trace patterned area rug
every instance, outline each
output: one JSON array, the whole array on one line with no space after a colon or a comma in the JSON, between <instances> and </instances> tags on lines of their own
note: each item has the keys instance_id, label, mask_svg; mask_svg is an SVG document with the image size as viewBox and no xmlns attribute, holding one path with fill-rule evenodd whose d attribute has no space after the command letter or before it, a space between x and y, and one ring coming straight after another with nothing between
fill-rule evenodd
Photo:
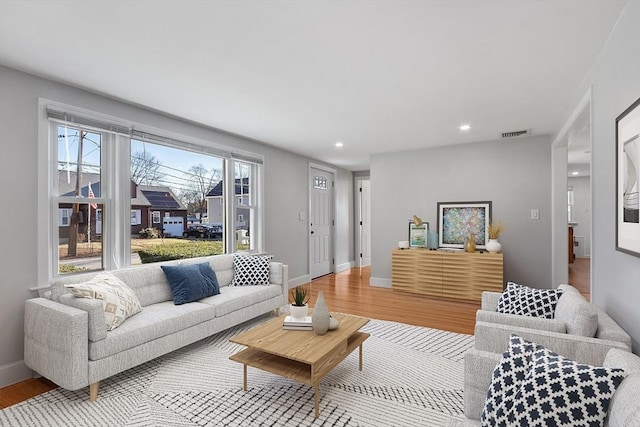
<instances>
[{"instance_id":1,"label":"patterned area rug","mask_svg":"<svg viewBox=\"0 0 640 427\"><path fill-rule=\"evenodd\" d=\"M324 378L321 384L320 416L315 420L313 388L249 367L247 392L242 391L242 365L229 360L229 356L243 348L227 341L233 336L266 319L261 317L178 350L101 382L99 398L95 403L88 402L88 388L73 392L59 388L0 411L0 426L300 426L436 426L459 425L463 419L463 355L473 344L473 336L373 319L362 330L372 334L364 344L364 371L358 371L358 350L354 352Z\"/></svg>"}]
</instances>

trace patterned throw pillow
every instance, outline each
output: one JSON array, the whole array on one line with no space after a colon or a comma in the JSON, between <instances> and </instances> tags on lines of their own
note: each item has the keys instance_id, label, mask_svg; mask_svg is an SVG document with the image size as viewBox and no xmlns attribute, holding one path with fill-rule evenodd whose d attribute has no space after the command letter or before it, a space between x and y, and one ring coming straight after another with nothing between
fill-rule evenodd
<instances>
[{"instance_id":1,"label":"patterned throw pillow","mask_svg":"<svg viewBox=\"0 0 640 427\"><path fill-rule=\"evenodd\" d=\"M97 274L97 275L88 282L77 284L65 285L75 297L101 300L103 307L108 332L114 329L121 325L127 318L143 310L138 299L132 289L119 279L108 272Z\"/></svg>"},{"instance_id":2,"label":"patterned throw pillow","mask_svg":"<svg viewBox=\"0 0 640 427\"><path fill-rule=\"evenodd\" d=\"M533 354L540 346L528 341L512 333L510 338L509 347L496 367L493 373L491 384L488 391L481 417L482 426L494 426L505 425L507 420L507 414L512 407L514 398L531 367Z\"/></svg>"},{"instance_id":3,"label":"patterned throw pillow","mask_svg":"<svg viewBox=\"0 0 640 427\"><path fill-rule=\"evenodd\" d=\"M231 285L234 286L257 285L269 285L269 267L272 256L267 256L238 255L234 255L234 276Z\"/></svg>"},{"instance_id":4,"label":"patterned throw pillow","mask_svg":"<svg viewBox=\"0 0 640 427\"><path fill-rule=\"evenodd\" d=\"M501 313L521 315L533 317L554 318L555 309L559 299L563 292L561 289L536 289L521 285L512 282L508 282L505 290L502 294L499 300L496 311Z\"/></svg>"},{"instance_id":5,"label":"patterned throw pillow","mask_svg":"<svg viewBox=\"0 0 640 427\"><path fill-rule=\"evenodd\" d=\"M607 415L611 398L625 376L624 369L596 367L575 362L541 347L535 353L532 359L532 366L515 397L508 418L508 425L547 426L551 425L592 426L603 426Z\"/></svg>"}]
</instances>

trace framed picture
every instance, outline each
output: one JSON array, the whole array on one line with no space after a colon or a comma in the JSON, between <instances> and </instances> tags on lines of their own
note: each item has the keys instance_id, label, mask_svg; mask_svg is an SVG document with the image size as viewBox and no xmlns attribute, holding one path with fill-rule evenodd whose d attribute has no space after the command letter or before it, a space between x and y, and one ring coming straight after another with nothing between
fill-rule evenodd
<instances>
[{"instance_id":1,"label":"framed picture","mask_svg":"<svg viewBox=\"0 0 640 427\"><path fill-rule=\"evenodd\" d=\"M409 241L410 247L425 247L426 245L429 226L428 222L424 222L420 225L415 225L414 221L410 220L409 223Z\"/></svg>"},{"instance_id":2,"label":"framed picture","mask_svg":"<svg viewBox=\"0 0 640 427\"><path fill-rule=\"evenodd\" d=\"M438 241L439 247L446 248L463 248L466 238L471 234L475 234L475 241L477 249L485 249L485 246L488 241L488 227L491 220L491 207L492 205L490 201L482 202L438 202Z\"/></svg>"},{"instance_id":3,"label":"framed picture","mask_svg":"<svg viewBox=\"0 0 640 427\"><path fill-rule=\"evenodd\" d=\"M640 202L639 198L640 184L640 98L616 118L616 250L640 257Z\"/></svg>"}]
</instances>

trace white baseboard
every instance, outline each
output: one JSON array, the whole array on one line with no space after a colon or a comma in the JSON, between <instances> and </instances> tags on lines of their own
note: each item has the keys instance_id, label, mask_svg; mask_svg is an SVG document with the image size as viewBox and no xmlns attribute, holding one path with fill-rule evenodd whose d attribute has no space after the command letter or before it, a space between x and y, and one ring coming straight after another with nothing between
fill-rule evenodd
<instances>
[{"instance_id":1,"label":"white baseboard","mask_svg":"<svg viewBox=\"0 0 640 427\"><path fill-rule=\"evenodd\" d=\"M341 263L343 264L338 264L335 269L335 273L339 273L343 271L349 270L349 269L353 268L355 263L352 260L351 262Z\"/></svg>"},{"instance_id":2,"label":"white baseboard","mask_svg":"<svg viewBox=\"0 0 640 427\"><path fill-rule=\"evenodd\" d=\"M310 276L311 275L307 274L289 280L288 283L288 288L291 289L301 285L303 285L310 282Z\"/></svg>"},{"instance_id":3,"label":"white baseboard","mask_svg":"<svg viewBox=\"0 0 640 427\"><path fill-rule=\"evenodd\" d=\"M0 366L0 388L20 382L33 377L33 371L25 365L23 360L18 361L7 364Z\"/></svg>"},{"instance_id":4,"label":"white baseboard","mask_svg":"<svg viewBox=\"0 0 640 427\"><path fill-rule=\"evenodd\" d=\"M390 279L385 278L371 277L370 280L370 284L371 286L387 288L391 288L392 286L392 280Z\"/></svg>"}]
</instances>

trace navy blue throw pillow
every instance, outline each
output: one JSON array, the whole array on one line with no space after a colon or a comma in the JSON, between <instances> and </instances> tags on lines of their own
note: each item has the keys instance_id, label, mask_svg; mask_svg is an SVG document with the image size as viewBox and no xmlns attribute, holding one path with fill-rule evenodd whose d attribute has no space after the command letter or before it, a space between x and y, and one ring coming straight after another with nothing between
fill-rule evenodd
<instances>
[{"instance_id":1,"label":"navy blue throw pillow","mask_svg":"<svg viewBox=\"0 0 640 427\"><path fill-rule=\"evenodd\" d=\"M195 301L208 296L216 295L220 293L219 287L216 275L207 262L199 264L171 266L161 266L166 276L172 291L173 299L175 305L179 305Z\"/></svg>"}]
</instances>

